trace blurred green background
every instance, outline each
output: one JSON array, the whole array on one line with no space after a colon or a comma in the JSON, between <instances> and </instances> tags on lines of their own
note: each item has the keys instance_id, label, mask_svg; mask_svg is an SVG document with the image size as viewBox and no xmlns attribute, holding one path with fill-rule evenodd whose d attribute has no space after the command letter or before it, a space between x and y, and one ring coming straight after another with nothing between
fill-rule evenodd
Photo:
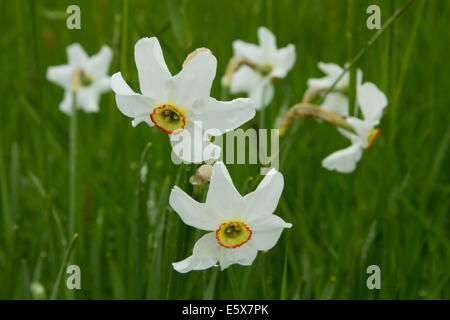
<instances>
[{"instance_id":1,"label":"blurred green background","mask_svg":"<svg viewBox=\"0 0 450 320\"><path fill-rule=\"evenodd\" d=\"M69 191L69 117L57 110L64 91L44 79L47 66L66 63L65 46L78 41L91 56L105 43L115 50L110 73L120 71L135 90L139 88L133 54L134 43L142 37L155 36L159 38L167 64L174 75L179 71L186 55L197 47L209 47L219 61L211 96L223 98L220 79L232 54L232 41L236 39L257 43L256 29L263 24L275 33L279 47L294 43L298 61L285 79L277 80L275 97L266 110L264 127L271 128L283 110L301 100L308 78L321 76L316 62L333 62L343 65L377 31L366 29L366 7L372 4L380 5L382 24L406 1L353 0L353 11L345 0L189 1L46 1L20 0L0 2L1 27L0 42L2 46L0 84L2 88L0 154L1 219L0 232L0 299L50 298L52 289L58 299L435 299L450 299L450 221L449 146L450 136L448 63L450 2L445 0L416 0L392 26L384 32L356 64L364 73L364 80L373 82L386 93L389 103L381 123L381 133L370 150L365 152L355 172L346 175L328 171L321 167L321 160L330 153L348 145L348 141L331 126L309 119L295 121L296 130L281 152L285 188L276 213L295 226L284 231L277 245L266 253L260 253L251 267L235 265L221 273L217 268L178 275L170 264L191 255L193 244L203 233L183 224L167 204L170 190L175 183L192 195L193 189L188 180L198 167L193 165L177 166L170 161L170 144L165 134L144 124L132 129L130 121L117 110L112 92L102 95L100 112L96 114L79 113L77 187L78 237L68 263L80 265L82 289L70 291L65 286L68 275L64 273L55 291L55 283L72 235L68 233ZM258 165L227 165L236 186L242 194L253 190L261 178ZM67 30L66 25L66 7L75 3L81 7L81 30ZM368 290L366 268L373 263L381 267L381 290ZM144 183L139 179L142 165L148 166L148 175ZM259 127L257 116L244 127Z\"/></svg>"}]
</instances>

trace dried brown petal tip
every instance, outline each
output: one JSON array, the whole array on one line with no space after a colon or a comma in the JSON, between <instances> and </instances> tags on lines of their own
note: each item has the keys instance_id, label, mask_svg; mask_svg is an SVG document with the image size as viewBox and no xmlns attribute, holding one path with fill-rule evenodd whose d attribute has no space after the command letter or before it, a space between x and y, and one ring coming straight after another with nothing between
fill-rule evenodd
<instances>
[{"instance_id":1,"label":"dried brown petal tip","mask_svg":"<svg viewBox=\"0 0 450 320\"><path fill-rule=\"evenodd\" d=\"M187 56L182 66L184 68L186 64L190 62L195 56L196 55L200 52L206 52L212 54L211 50L207 48L201 47L196 49Z\"/></svg>"}]
</instances>

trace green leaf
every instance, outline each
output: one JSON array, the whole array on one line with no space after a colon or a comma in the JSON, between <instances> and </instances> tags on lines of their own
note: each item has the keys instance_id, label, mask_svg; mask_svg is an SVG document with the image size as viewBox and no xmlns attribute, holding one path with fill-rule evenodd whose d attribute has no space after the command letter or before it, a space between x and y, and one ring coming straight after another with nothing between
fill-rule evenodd
<instances>
[{"instance_id":1,"label":"green leaf","mask_svg":"<svg viewBox=\"0 0 450 320\"><path fill-rule=\"evenodd\" d=\"M190 49L192 44L192 36L187 18L185 11L185 2L178 0L169 0L168 3L169 18L170 18L172 28L175 34L177 40L180 45L185 49Z\"/></svg>"}]
</instances>

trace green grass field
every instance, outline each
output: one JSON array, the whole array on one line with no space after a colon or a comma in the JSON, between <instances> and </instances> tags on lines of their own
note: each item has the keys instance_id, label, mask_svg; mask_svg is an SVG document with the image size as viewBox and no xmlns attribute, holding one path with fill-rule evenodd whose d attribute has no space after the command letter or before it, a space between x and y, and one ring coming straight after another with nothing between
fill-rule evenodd
<instances>
[{"instance_id":1,"label":"green grass field","mask_svg":"<svg viewBox=\"0 0 450 320\"><path fill-rule=\"evenodd\" d=\"M139 86L133 51L135 42L143 37L157 36L172 74L179 72L186 55L198 47L209 47L219 61L211 95L218 99L224 96L220 81L232 53L232 40L239 39L255 43L257 27L265 25L275 33L279 47L292 43L296 45L297 61L287 77L275 82L275 98L265 110L264 127L272 128L282 109L301 101L308 78L322 76L316 65L320 61L344 64L377 32L366 28L366 7L373 3L380 6L382 24L407 0L356 0L352 11L345 0L187 1L44 1L1 1L1 89L0 183L1 193L0 236L0 299L58 298L70 299L450 299L450 192L449 149L450 137L448 56L450 47L450 2L445 0L415 0L355 64L364 71L364 80L374 82L388 97L389 102L380 126L381 132L371 149L365 152L354 173L344 174L328 171L321 166L321 160L330 153L348 145L348 141L331 126L309 119L294 121L290 139L282 137L281 165L285 186L276 214L294 225L285 230L276 246L267 252L260 252L252 266L234 265L222 272L217 268L180 274L173 270L171 263L186 258L202 232L185 225L167 203L173 184L193 194L189 179L198 165L174 165L170 159L170 145L165 133L143 124L133 128L129 119L118 111L112 92L102 95L100 113L78 113L76 211L78 237L67 262L81 267L82 290L66 290L67 273L60 268L73 234L69 234L69 138L70 118L57 109L64 91L44 78L47 66L66 64L65 46L78 41L91 56L107 43L114 51L110 74L120 71L135 90ZM243 194L253 191L261 179L258 165L227 165L237 189ZM68 30L66 26L66 7L77 3L81 9L81 30ZM381 267L381 290L368 290L366 268L373 264ZM140 181L140 169L145 164L148 168L147 180ZM259 127L258 115L243 127ZM194 196L203 202L204 194Z\"/></svg>"}]
</instances>

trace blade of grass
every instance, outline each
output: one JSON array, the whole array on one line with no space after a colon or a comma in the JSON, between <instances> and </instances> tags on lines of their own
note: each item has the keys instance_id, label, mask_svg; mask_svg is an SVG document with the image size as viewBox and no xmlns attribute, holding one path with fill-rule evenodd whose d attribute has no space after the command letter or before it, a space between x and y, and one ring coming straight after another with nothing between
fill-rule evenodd
<instances>
[{"instance_id":1,"label":"blade of grass","mask_svg":"<svg viewBox=\"0 0 450 320\"><path fill-rule=\"evenodd\" d=\"M69 234L74 234L78 229L78 225L77 208L76 204L77 200L77 120L78 114L76 96L76 91L74 91L73 94L72 111L70 119L69 147Z\"/></svg>"},{"instance_id":2,"label":"blade of grass","mask_svg":"<svg viewBox=\"0 0 450 320\"><path fill-rule=\"evenodd\" d=\"M13 143L11 149L11 222L12 224L16 223L18 217L19 207L19 154L18 147L17 143Z\"/></svg>"},{"instance_id":3,"label":"blade of grass","mask_svg":"<svg viewBox=\"0 0 450 320\"><path fill-rule=\"evenodd\" d=\"M347 41L348 61L356 54L355 50L356 46L356 39L357 25L356 21L357 9L357 5L356 0L348 0L348 8L347 31ZM354 63L349 70L349 77L348 100L348 111L354 110L353 115L357 117L358 107L356 101L356 68Z\"/></svg>"},{"instance_id":4,"label":"blade of grass","mask_svg":"<svg viewBox=\"0 0 450 320\"><path fill-rule=\"evenodd\" d=\"M4 233L6 238L5 240L9 239L12 229L12 217L10 204L9 199L7 183L6 178L6 171L4 166L3 155L3 143L4 142L0 141L0 179L1 193L3 217L3 221Z\"/></svg>"},{"instance_id":5,"label":"blade of grass","mask_svg":"<svg viewBox=\"0 0 450 320\"><path fill-rule=\"evenodd\" d=\"M192 42L192 36L187 18L185 11L185 3L179 0L169 0L167 2L170 21L177 40L180 46L181 46L185 49L190 49Z\"/></svg>"},{"instance_id":6,"label":"blade of grass","mask_svg":"<svg viewBox=\"0 0 450 320\"><path fill-rule=\"evenodd\" d=\"M287 296L287 274L288 256L288 243L286 244L285 253L284 262L282 280L281 289L280 300L286 300Z\"/></svg>"},{"instance_id":7,"label":"blade of grass","mask_svg":"<svg viewBox=\"0 0 450 320\"><path fill-rule=\"evenodd\" d=\"M402 93L404 81L407 73L410 62L411 54L414 47L415 42L419 28L420 22L421 24L425 5L425 0L419 0L419 5L417 9L413 24L408 42L406 49L402 55L402 60L399 77L393 99L390 108L390 129L391 133L390 140L390 146L395 138L398 126L396 124L399 105L400 94Z\"/></svg>"},{"instance_id":8,"label":"blade of grass","mask_svg":"<svg viewBox=\"0 0 450 320\"><path fill-rule=\"evenodd\" d=\"M50 300L56 300L57 298L60 285L62 277L62 275L65 269L70 255L75 245L76 241L78 237L78 234L74 234L74 235L66 251L61 265L56 279L51 292Z\"/></svg>"},{"instance_id":9,"label":"blade of grass","mask_svg":"<svg viewBox=\"0 0 450 320\"><path fill-rule=\"evenodd\" d=\"M129 15L128 12L129 4L129 0L124 0L122 3L122 19L121 40L120 61L120 66L122 74L126 74L127 56L128 34L128 19Z\"/></svg>"},{"instance_id":10,"label":"blade of grass","mask_svg":"<svg viewBox=\"0 0 450 320\"><path fill-rule=\"evenodd\" d=\"M366 43L353 58L343 70L339 76L325 93L318 104L322 104L325 98L329 92L333 91L337 84L341 79L356 63L365 53L382 34L386 31L388 27L398 19L401 15L415 0L407 0L403 5L403 6L396 10L394 13L383 25Z\"/></svg>"}]
</instances>

